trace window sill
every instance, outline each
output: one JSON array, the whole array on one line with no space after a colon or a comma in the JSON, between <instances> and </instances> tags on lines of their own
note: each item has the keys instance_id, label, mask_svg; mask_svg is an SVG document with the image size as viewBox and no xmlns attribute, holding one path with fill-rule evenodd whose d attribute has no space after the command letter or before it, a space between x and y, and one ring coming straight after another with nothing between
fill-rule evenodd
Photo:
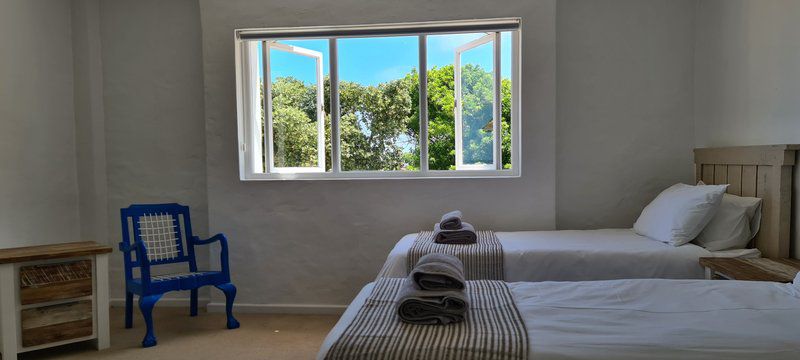
<instances>
[{"instance_id":1,"label":"window sill","mask_svg":"<svg viewBox=\"0 0 800 360\"><path fill-rule=\"evenodd\" d=\"M335 173L328 172L306 173L278 173L266 174L262 173L240 174L240 180L245 181L268 181L309 180L386 180L409 179L483 179L506 178L516 178L520 177L519 171L513 170L433 170L429 171L350 171Z\"/></svg>"}]
</instances>

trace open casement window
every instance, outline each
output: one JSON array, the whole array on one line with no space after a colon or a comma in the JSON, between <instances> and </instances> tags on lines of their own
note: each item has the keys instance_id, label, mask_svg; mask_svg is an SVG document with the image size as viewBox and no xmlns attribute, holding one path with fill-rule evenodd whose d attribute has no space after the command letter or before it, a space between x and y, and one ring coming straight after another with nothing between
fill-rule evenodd
<instances>
[{"instance_id":1,"label":"open casement window","mask_svg":"<svg viewBox=\"0 0 800 360\"><path fill-rule=\"evenodd\" d=\"M385 24L240 29L235 30L239 171L241 180L377 179L390 178L488 178L520 176L521 22L520 18L500 18Z\"/></svg>"},{"instance_id":2,"label":"open casement window","mask_svg":"<svg viewBox=\"0 0 800 360\"><path fill-rule=\"evenodd\" d=\"M268 173L286 173L325 172L325 120L324 107L323 56L320 52L275 41L264 41L261 47L262 51L264 94L271 94L263 97L265 113L264 137L265 161ZM296 63L307 73L313 74L311 86L315 91L316 98L308 110L309 114L298 114L287 113L287 100L275 96L272 75L272 58L282 56ZM300 144L313 151L302 152L294 151Z\"/></svg>"},{"instance_id":3,"label":"open casement window","mask_svg":"<svg viewBox=\"0 0 800 360\"><path fill-rule=\"evenodd\" d=\"M499 51L495 51L498 47L500 37L499 33L488 33L488 34L460 46L455 49L454 75L455 99L454 117L455 121L455 138L456 170L485 170L502 169L498 164L501 156L500 125L500 110L498 65L499 61ZM479 64L488 64L488 68L484 68ZM487 73L491 76L479 76Z\"/></svg>"}]
</instances>

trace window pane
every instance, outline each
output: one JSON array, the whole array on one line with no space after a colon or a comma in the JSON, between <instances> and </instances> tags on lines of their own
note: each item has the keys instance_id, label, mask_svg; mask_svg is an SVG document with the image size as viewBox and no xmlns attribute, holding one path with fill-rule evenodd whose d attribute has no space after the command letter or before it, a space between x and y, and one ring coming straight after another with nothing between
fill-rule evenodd
<instances>
[{"instance_id":1,"label":"window pane","mask_svg":"<svg viewBox=\"0 0 800 360\"><path fill-rule=\"evenodd\" d=\"M493 61L493 40L460 52L460 90L461 148L462 164L467 165L493 165L494 134L493 129L494 80Z\"/></svg>"},{"instance_id":2,"label":"window pane","mask_svg":"<svg viewBox=\"0 0 800 360\"><path fill-rule=\"evenodd\" d=\"M269 50L270 79L272 106L273 163L275 168L311 168L319 166L320 135L322 136L325 158L329 158L329 147L330 121L326 112L319 113L319 109L325 104L326 94L323 90L327 82L328 66L328 40L283 40L272 43ZM330 160L325 160L326 170L330 169ZM320 81L320 76L324 76L324 80Z\"/></svg>"},{"instance_id":3,"label":"window pane","mask_svg":"<svg viewBox=\"0 0 800 360\"><path fill-rule=\"evenodd\" d=\"M260 133L259 141L256 143L260 150L260 166L256 166L255 172L264 172L267 167L266 162L265 142L266 126L266 122L264 96L264 85L263 78L264 68L263 47L264 43L261 41L257 41L257 48L256 57L258 60L257 68L258 70L256 82L258 85L258 101L257 105L259 109L260 122L257 126L257 128ZM257 159L253 161L259 161Z\"/></svg>"},{"instance_id":4,"label":"window pane","mask_svg":"<svg viewBox=\"0 0 800 360\"><path fill-rule=\"evenodd\" d=\"M431 35L427 36L427 78L428 82L429 150L429 170L455 170L455 103L454 80L454 62L456 48L484 36L486 33L468 33L463 34Z\"/></svg>"},{"instance_id":5,"label":"window pane","mask_svg":"<svg viewBox=\"0 0 800 360\"><path fill-rule=\"evenodd\" d=\"M511 169L511 150L512 146L511 135L511 111L512 65L512 39L511 32L501 32L501 95L502 139L502 163L504 169Z\"/></svg>"},{"instance_id":6,"label":"window pane","mask_svg":"<svg viewBox=\"0 0 800 360\"><path fill-rule=\"evenodd\" d=\"M342 169L346 171L363 170L419 170L419 160L418 71L418 37L414 36L399 37L347 38L338 40L338 54L340 105L341 153Z\"/></svg>"}]
</instances>

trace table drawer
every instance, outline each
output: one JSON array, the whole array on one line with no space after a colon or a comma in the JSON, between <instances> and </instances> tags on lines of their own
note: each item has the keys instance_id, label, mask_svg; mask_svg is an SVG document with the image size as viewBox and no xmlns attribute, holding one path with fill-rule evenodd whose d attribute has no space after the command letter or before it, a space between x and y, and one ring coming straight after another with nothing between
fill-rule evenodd
<instances>
[{"instance_id":1,"label":"table drawer","mask_svg":"<svg viewBox=\"0 0 800 360\"><path fill-rule=\"evenodd\" d=\"M93 334L93 312L91 299L27 309L21 311L21 331L23 347L28 347L55 342L90 336Z\"/></svg>"},{"instance_id":2,"label":"table drawer","mask_svg":"<svg viewBox=\"0 0 800 360\"><path fill-rule=\"evenodd\" d=\"M93 286L92 273L92 260L80 260L58 263L24 266L19 268L20 280L20 301L22 305L32 304L64 299L76 298L91 295Z\"/></svg>"}]
</instances>

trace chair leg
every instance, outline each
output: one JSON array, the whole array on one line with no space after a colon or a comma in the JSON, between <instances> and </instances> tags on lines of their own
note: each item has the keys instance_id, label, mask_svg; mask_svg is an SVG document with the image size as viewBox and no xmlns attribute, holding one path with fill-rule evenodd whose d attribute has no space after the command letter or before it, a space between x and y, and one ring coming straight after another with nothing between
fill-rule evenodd
<instances>
[{"instance_id":1,"label":"chair leg","mask_svg":"<svg viewBox=\"0 0 800 360\"><path fill-rule=\"evenodd\" d=\"M141 296L139 299L139 306L143 316L146 326L146 333L142 343L142 347L151 347L156 345L157 343L153 328L152 310L156 302L161 298L162 294L155 294L157 295Z\"/></svg>"},{"instance_id":2,"label":"chair leg","mask_svg":"<svg viewBox=\"0 0 800 360\"><path fill-rule=\"evenodd\" d=\"M132 328L133 324L133 292L126 292L125 305L125 328Z\"/></svg>"},{"instance_id":3,"label":"chair leg","mask_svg":"<svg viewBox=\"0 0 800 360\"><path fill-rule=\"evenodd\" d=\"M226 297L226 304L227 326L228 329L234 329L239 328L240 324L234 317L232 312L233 304L236 293L236 287L231 283L226 283L218 285L215 286L224 293Z\"/></svg>"},{"instance_id":4,"label":"chair leg","mask_svg":"<svg viewBox=\"0 0 800 360\"><path fill-rule=\"evenodd\" d=\"M192 289L190 292L190 316L195 317L193 316L197 316L198 312L198 289Z\"/></svg>"}]
</instances>

